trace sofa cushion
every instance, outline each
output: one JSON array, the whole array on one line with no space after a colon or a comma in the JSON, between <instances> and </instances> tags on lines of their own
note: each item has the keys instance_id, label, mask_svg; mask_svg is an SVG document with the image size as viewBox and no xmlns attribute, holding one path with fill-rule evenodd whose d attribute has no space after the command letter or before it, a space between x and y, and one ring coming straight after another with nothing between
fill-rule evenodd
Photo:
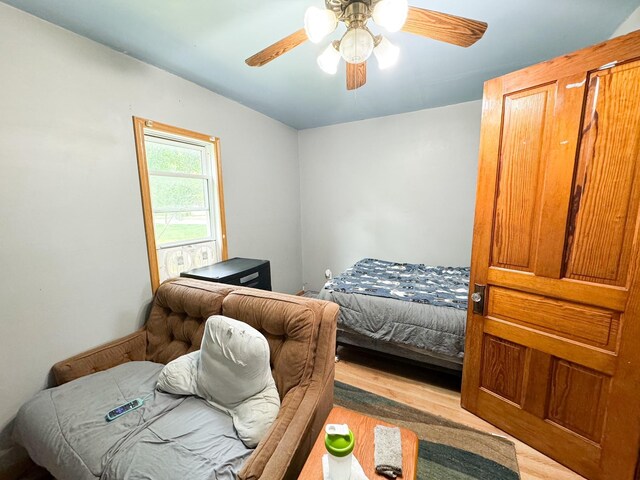
<instances>
[{"instance_id":1,"label":"sofa cushion","mask_svg":"<svg viewBox=\"0 0 640 480\"><path fill-rule=\"evenodd\" d=\"M291 388L309 381L314 362L318 330L324 304L320 302L308 302L305 298L250 289L238 289L224 297L222 309L224 315L247 323L262 333L267 340L270 348L270 361L273 375L281 401Z\"/></svg>"},{"instance_id":2,"label":"sofa cushion","mask_svg":"<svg viewBox=\"0 0 640 480\"><path fill-rule=\"evenodd\" d=\"M171 393L189 395L197 395L205 399L215 406L231 415L238 435L248 447L255 447L262 438L277 416L280 405L278 394L270 368L270 356L268 343L262 334L246 323L216 314L207 320L200 351L184 355L166 365L158 378L158 388Z\"/></svg>"},{"instance_id":3,"label":"sofa cushion","mask_svg":"<svg viewBox=\"0 0 640 480\"><path fill-rule=\"evenodd\" d=\"M25 447L33 460L43 466L59 480L113 480L127 478L152 478L156 480L183 478L206 480L211 478L234 479L252 450L245 447L235 433L230 417L197 398L177 396L155 391L157 377L163 365L149 362L129 362L108 370L83 377L55 388L42 391L19 410L14 431L14 440ZM104 420L108 411L131 400L148 395L143 406L111 422Z\"/></svg>"},{"instance_id":4,"label":"sofa cushion","mask_svg":"<svg viewBox=\"0 0 640 480\"><path fill-rule=\"evenodd\" d=\"M147 336L147 347L146 360L165 364L185 354L199 350L206 320L213 315L221 313L223 298L234 289L234 287L186 278L180 278L166 281L157 292L146 324Z\"/></svg>"}]
</instances>

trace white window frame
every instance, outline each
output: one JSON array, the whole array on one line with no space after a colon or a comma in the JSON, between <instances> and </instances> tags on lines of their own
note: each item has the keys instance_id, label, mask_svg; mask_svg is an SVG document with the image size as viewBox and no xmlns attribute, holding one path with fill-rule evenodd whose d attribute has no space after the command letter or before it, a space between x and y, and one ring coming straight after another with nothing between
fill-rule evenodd
<instances>
[{"instance_id":1,"label":"white window frame","mask_svg":"<svg viewBox=\"0 0 640 480\"><path fill-rule=\"evenodd\" d=\"M168 178L189 178L205 180L207 193L206 208L191 208L184 210L156 210L152 208L152 213L170 213L182 211L186 212L199 211L205 211L209 213L210 233L208 237L196 240L164 243L160 245L156 245L157 249L166 249L175 247L210 242L217 242L221 235L220 226L216 214L219 210L219 203L216 199L217 184L216 176L213 172L214 168L213 155L213 145L193 141L188 138L168 134L151 129L144 128L145 142L150 139L154 142L171 146L183 147L187 145L197 147L201 154L203 175L148 170L149 179L153 176L160 176Z\"/></svg>"}]
</instances>

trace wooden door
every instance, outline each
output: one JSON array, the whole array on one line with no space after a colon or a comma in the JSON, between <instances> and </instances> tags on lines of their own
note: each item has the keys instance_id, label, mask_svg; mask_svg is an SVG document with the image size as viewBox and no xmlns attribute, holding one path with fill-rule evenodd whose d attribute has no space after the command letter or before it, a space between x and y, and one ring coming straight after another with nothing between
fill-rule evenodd
<instances>
[{"instance_id":1,"label":"wooden door","mask_svg":"<svg viewBox=\"0 0 640 480\"><path fill-rule=\"evenodd\" d=\"M639 236L640 178L640 31L489 81L485 84L471 279L471 285L487 286L482 301L469 307L462 398L462 406L590 479L633 480L640 438L640 240Z\"/></svg>"}]
</instances>

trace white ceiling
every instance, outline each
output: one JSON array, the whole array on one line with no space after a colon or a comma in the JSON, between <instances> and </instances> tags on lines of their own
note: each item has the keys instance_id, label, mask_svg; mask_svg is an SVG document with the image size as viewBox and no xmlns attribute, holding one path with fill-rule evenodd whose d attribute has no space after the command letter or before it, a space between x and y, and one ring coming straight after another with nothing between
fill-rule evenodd
<instances>
[{"instance_id":1,"label":"white ceiling","mask_svg":"<svg viewBox=\"0 0 640 480\"><path fill-rule=\"evenodd\" d=\"M483 81L508 72L609 38L616 28L640 4L640 0L411 0L409 4L488 22L489 27L483 39L467 49L400 32L387 35L402 50L397 66L380 72L373 58L369 63L367 84L358 90L346 92L344 65L335 76L326 75L317 67L316 58L329 41L340 37L344 26L318 46L308 42L261 68L245 66L244 59L301 27L305 9L311 5L323 6L323 0L100 0L1 0L6 3L180 76L248 106L295 128L301 129L452 104L481 98Z\"/></svg>"}]
</instances>

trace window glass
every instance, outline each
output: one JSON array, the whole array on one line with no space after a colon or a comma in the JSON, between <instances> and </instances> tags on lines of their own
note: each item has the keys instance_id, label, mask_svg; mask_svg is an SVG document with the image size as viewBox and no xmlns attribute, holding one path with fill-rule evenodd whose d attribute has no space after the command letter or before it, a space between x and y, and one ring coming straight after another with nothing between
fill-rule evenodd
<instances>
[{"instance_id":1,"label":"window glass","mask_svg":"<svg viewBox=\"0 0 640 480\"><path fill-rule=\"evenodd\" d=\"M150 187L153 211L189 211L199 209L208 209L207 179L149 175Z\"/></svg>"},{"instance_id":2,"label":"window glass","mask_svg":"<svg viewBox=\"0 0 640 480\"><path fill-rule=\"evenodd\" d=\"M168 212L160 213L154 212L154 230L157 245L161 245L191 241L200 241L211 237L210 219L209 212L205 211L193 211L191 212Z\"/></svg>"},{"instance_id":3,"label":"window glass","mask_svg":"<svg viewBox=\"0 0 640 480\"><path fill-rule=\"evenodd\" d=\"M189 146L179 146L174 142L170 144L157 142L152 140L145 140L145 146L149 172L166 172L203 175L203 170L201 149L197 148L189 148Z\"/></svg>"}]
</instances>

